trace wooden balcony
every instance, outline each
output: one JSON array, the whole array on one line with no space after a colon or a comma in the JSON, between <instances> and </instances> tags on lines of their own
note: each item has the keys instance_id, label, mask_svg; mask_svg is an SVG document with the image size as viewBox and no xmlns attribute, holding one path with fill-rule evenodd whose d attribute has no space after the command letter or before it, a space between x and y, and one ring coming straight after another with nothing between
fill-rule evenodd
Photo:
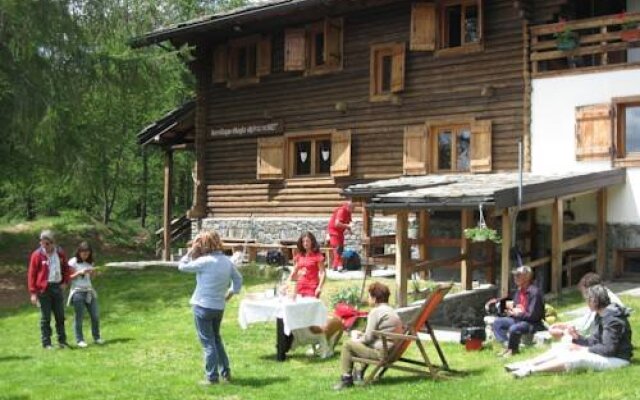
<instances>
[{"instance_id":1,"label":"wooden balcony","mask_svg":"<svg viewBox=\"0 0 640 400\"><path fill-rule=\"evenodd\" d=\"M530 35L530 56L532 76L536 77L572 73L631 67L640 68L640 41L635 41L628 37L631 30L630 25L637 24L635 30L640 29L640 12L621 15L612 15L543 25L531 26L529 31ZM566 50L559 49L559 37L568 32L578 40L574 48ZM629 50L634 48L638 50Z\"/></svg>"}]
</instances>

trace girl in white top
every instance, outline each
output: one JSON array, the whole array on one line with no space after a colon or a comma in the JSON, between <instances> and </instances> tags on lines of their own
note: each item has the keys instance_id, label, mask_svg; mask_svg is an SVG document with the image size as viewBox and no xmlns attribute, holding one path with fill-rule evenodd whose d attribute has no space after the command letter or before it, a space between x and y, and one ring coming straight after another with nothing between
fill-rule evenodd
<instances>
[{"instance_id":1,"label":"girl in white top","mask_svg":"<svg viewBox=\"0 0 640 400\"><path fill-rule=\"evenodd\" d=\"M86 242L82 242L78 247L74 257L70 259L68 263L71 270L71 288L68 303L72 303L75 311L75 322L74 329L78 347L83 348L88 347L84 339L82 325L85 308L90 314L92 335L96 344L104 344L100 332L99 315L97 299L97 294L92 285L91 281L91 277L95 272L93 253L90 245Z\"/></svg>"}]
</instances>

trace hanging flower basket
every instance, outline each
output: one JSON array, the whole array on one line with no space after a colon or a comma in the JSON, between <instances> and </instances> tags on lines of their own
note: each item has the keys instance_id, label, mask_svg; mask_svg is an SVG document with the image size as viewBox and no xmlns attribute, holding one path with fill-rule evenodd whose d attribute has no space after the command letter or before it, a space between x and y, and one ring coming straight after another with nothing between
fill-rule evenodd
<instances>
[{"instance_id":1,"label":"hanging flower basket","mask_svg":"<svg viewBox=\"0 0 640 400\"><path fill-rule=\"evenodd\" d=\"M488 240L497 243L501 243L501 238L497 231L493 229L486 227L479 226L472 228L468 228L464 230L464 234L466 238L474 242L484 242Z\"/></svg>"}]
</instances>

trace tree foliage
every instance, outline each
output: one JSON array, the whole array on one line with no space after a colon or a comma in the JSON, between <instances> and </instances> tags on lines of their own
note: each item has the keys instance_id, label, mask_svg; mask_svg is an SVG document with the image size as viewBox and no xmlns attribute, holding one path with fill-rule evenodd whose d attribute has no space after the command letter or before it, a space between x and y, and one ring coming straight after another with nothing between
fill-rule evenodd
<instances>
[{"instance_id":1,"label":"tree foliage","mask_svg":"<svg viewBox=\"0 0 640 400\"><path fill-rule=\"evenodd\" d=\"M193 96L194 83L179 54L188 50L169 50L155 46L134 50L126 46L129 39L159 27L244 4L242 0L207 1L197 0L0 0L0 126L3 140L0 149L0 214L7 218L33 218L39 213L54 213L64 208L82 209L108 222L112 217L138 217L145 202L151 215L159 215L162 196L162 161L158 152L148 151L146 155L136 143L136 134L140 129ZM177 180L190 183L191 160L188 154L176 157ZM192 189L188 188L176 192L178 211L188 207ZM149 173L148 191L143 180L143 169L146 161Z\"/></svg>"}]
</instances>

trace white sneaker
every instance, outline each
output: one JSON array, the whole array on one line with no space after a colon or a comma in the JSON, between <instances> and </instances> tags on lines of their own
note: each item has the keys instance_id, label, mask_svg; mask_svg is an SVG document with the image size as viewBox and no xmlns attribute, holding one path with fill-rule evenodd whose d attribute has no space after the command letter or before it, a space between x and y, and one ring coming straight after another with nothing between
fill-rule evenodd
<instances>
[{"instance_id":1,"label":"white sneaker","mask_svg":"<svg viewBox=\"0 0 640 400\"><path fill-rule=\"evenodd\" d=\"M513 377L517 379L526 377L530 375L531 375L532 371L530 367L526 367L522 368L512 372Z\"/></svg>"},{"instance_id":2,"label":"white sneaker","mask_svg":"<svg viewBox=\"0 0 640 400\"><path fill-rule=\"evenodd\" d=\"M94 343L99 345L103 345L105 343L104 339L100 338L95 340L94 339Z\"/></svg>"},{"instance_id":3,"label":"white sneaker","mask_svg":"<svg viewBox=\"0 0 640 400\"><path fill-rule=\"evenodd\" d=\"M84 341L80 341L76 343L79 348L84 348L88 347L88 344Z\"/></svg>"}]
</instances>

